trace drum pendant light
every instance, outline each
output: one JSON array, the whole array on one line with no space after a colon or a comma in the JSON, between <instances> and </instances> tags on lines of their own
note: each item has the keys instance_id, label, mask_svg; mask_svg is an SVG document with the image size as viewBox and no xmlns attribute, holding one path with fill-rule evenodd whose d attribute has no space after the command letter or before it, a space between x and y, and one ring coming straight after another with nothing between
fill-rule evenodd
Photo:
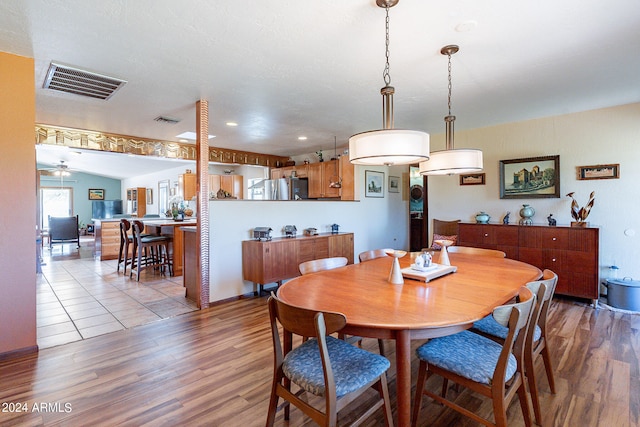
<instances>
[{"instance_id":1,"label":"drum pendant light","mask_svg":"<svg viewBox=\"0 0 640 427\"><path fill-rule=\"evenodd\" d=\"M455 116L451 115L451 94L452 90L451 75L451 56L460 50L457 45L446 45L441 50L441 54L448 56L448 115L444 118L446 126L445 130L446 144L446 150L432 152L429 160L419 163L419 172L423 175L448 175L479 172L483 169L483 160L482 151L474 149L454 149L454 126Z\"/></svg>"},{"instance_id":2,"label":"drum pendant light","mask_svg":"<svg viewBox=\"0 0 640 427\"><path fill-rule=\"evenodd\" d=\"M351 163L363 165L403 165L415 163L429 159L429 134L421 131L393 129L394 122L393 111L393 101L394 87L390 86L391 80L389 72L389 8L395 6L399 0L376 0L376 4L386 10L385 26L386 30L386 63L383 75L385 85L381 90L383 101L383 129L365 132L354 135L349 138L349 154Z\"/></svg>"}]
</instances>

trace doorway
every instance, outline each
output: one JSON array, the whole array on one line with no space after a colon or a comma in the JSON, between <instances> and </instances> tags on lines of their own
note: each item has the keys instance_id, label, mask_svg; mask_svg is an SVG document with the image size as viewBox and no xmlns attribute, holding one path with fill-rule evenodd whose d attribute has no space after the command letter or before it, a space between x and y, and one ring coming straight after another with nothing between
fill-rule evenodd
<instances>
[{"instance_id":1,"label":"doorway","mask_svg":"<svg viewBox=\"0 0 640 427\"><path fill-rule=\"evenodd\" d=\"M410 249L412 252L419 251L428 246L428 206L427 177L419 174L419 169L418 165L411 165L409 168L409 202L410 224Z\"/></svg>"},{"instance_id":2,"label":"doorway","mask_svg":"<svg viewBox=\"0 0 640 427\"><path fill-rule=\"evenodd\" d=\"M69 187L41 187L40 192L40 207L42 226L42 230L48 230L48 220L49 216L56 217L67 217L72 216L73 210L73 188Z\"/></svg>"}]
</instances>

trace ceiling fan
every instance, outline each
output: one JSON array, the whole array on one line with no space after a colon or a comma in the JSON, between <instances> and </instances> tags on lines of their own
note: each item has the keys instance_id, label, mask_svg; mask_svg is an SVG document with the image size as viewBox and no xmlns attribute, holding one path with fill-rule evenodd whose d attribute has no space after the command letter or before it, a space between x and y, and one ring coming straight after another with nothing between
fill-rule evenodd
<instances>
[{"instance_id":1,"label":"ceiling fan","mask_svg":"<svg viewBox=\"0 0 640 427\"><path fill-rule=\"evenodd\" d=\"M51 169L49 169L50 174L54 176L59 176L61 177L70 176L71 174L70 170L68 166L65 162L64 160L60 160L59 164L55 165L55 167Z\"/></svg>"}]
</instances>

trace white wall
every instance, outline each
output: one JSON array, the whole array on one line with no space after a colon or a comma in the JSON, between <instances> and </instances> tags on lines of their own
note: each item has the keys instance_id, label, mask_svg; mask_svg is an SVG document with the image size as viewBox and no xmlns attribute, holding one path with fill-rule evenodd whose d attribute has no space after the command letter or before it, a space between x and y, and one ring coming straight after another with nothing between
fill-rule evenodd
<instances>
[{"instance_id":1,"label":"white wall","mask_svg":"<svg viewBox=\"0 0 640 427\"><path fill-rule=\"evenodd\" d=\"M571 221L569 192L574 192L580 206L586 204L591 191L595 191L595 204L588 218L591 225L600 227L600 253L601 277L607 278L608 267L615 263L620 269L619 275L640 279L640 231L636 216L640 208L638 184L640 180L640 103L623 106L552 117L455 133L455 148L472 147L483 150L486 186L459 186L459 176L429 177L429 217L446 220L453 219L474 222L476 213L483 210L491 215L491 222L500 222L506 211L511 211L511 222L518 222L518 212L523 203L528 203L537 210L533 220L535 224L547 224L546 218L551 212L559 224L568 225ZM552 155L560 154L560 198L542 199L499 199L499 160ZM577 180L576 166L620 163L620 179L592 180ZM432 136L432 150L444 148L444 135ZM633 236L625 235L625 230L638 233Z\"/></svg>"},{"instance_id":2,"label":"white wall","mask_svg":"<svg viewBox=\"0 0 640 427\"><path fill-rule=\"evenodd\" d=\"M408 249L409 244L408 235L408 201L402 201L402 193L388 193L388 178L390 171L393 176L400 176L409 169L405 167L367 167L368 170L384 171L385 175L385 190L384 198L368 198L360 191L360 201L275 201L223 200L210 202L210 302L252 292L254 288L253 284L242 280L242 259L241 242L252 238L251 233L255 226L267 226L272 228L274 237L282 236L282 227L291 224L296 225L299 235L304 228L315 227L320 232L329 232L331 224L336 223L340 225L340 232L354 232L354 253L356 258L359 253L365 250L388 247L399 249ZM359 183L364 182L364 168L356 167L355 172Z\"/></svg>"}]
</instances>

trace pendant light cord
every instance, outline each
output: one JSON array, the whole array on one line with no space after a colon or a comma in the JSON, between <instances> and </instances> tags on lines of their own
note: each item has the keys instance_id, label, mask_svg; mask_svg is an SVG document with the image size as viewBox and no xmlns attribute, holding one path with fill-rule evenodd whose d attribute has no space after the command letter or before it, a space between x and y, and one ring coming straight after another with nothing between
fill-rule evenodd
<instances>
[{"instance_id":1,"label":"pendant light cord","mask_svg":"<svg viewBox=\"0 0 640 427\"><path fill-rule=\"evenodd\" d=\"M385 66L383 73L383 79L386 86L390 86L391 81L390 74L390 70L389 55L390 57L389 48L390 41L389 32L389 24L390 20L389 15L389 7L388 2L385 8L386 12L385 27L386 31L385 50L386 61Z\"/></svg>"},{"instance_id":2,"label":"pendant light cord","mask_svg":"<svg viewBox=\"0 0 640 427\"><path fill-rule=\"evenodd\" d=\"M449 51L448 56L448 115L451 116L451 106L452 86L452 81L451 72L452 68L451 61L451 54Z\"/></svg>"}]
</instances>

